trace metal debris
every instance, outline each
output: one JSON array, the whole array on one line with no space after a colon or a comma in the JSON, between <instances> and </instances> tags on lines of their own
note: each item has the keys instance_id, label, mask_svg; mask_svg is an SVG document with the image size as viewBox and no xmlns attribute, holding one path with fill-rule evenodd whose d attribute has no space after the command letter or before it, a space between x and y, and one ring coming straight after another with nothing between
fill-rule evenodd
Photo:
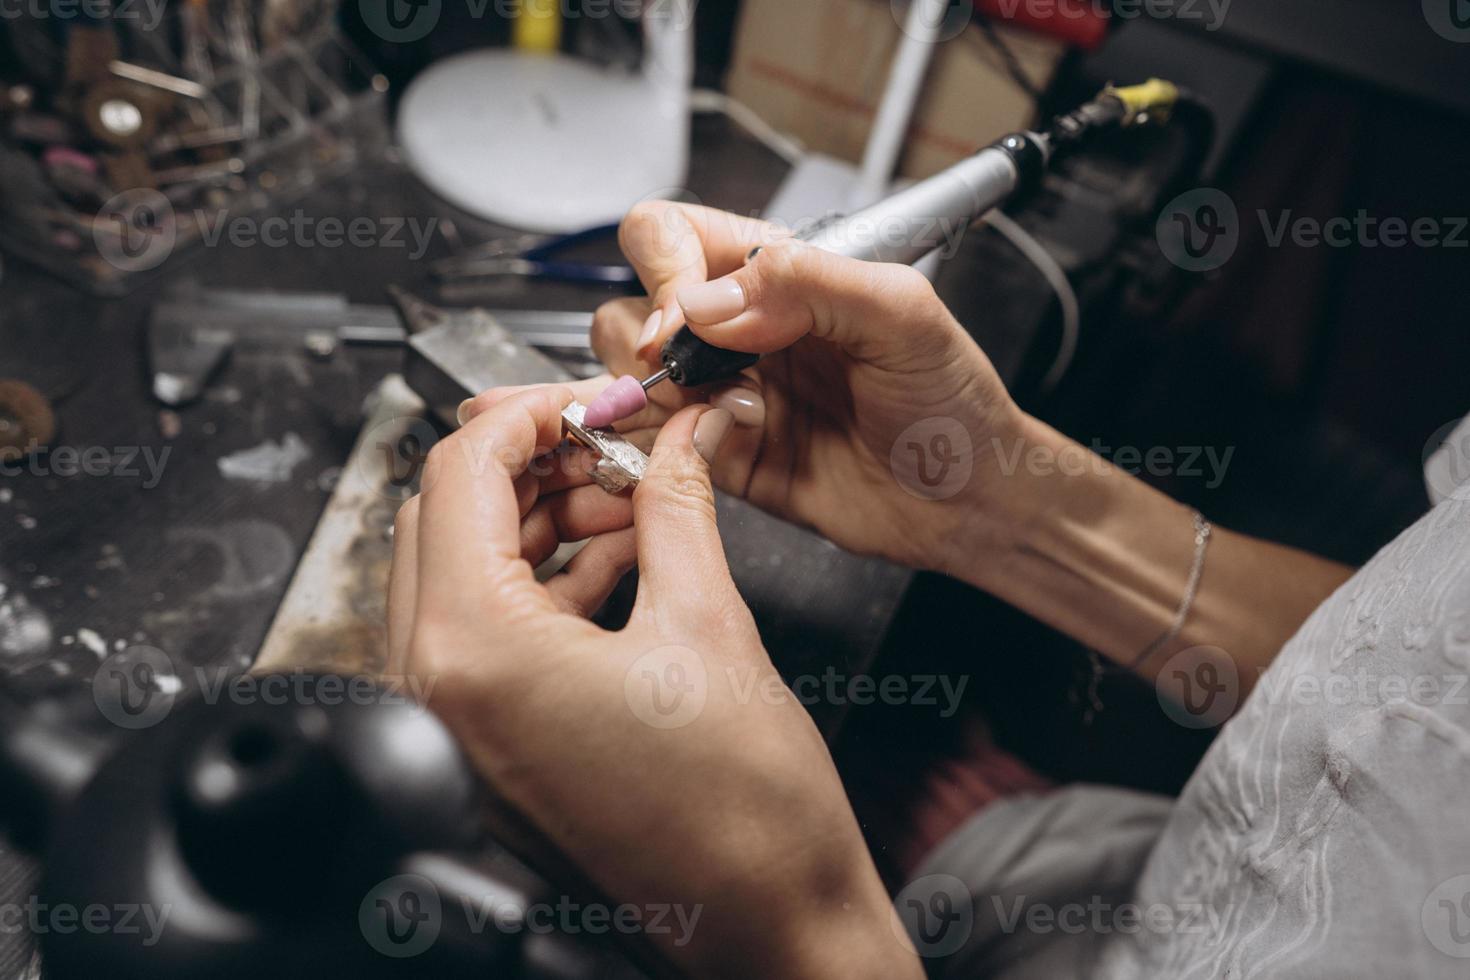
<instances>
[{"instance_id":1,"label":"metal debris","mask_svg":"<svg viewBox=\"0 0 1470 980\"><path fill-rule=\"evenodd\" d=\"M105 640L96 632L89 628L84 627L77 630L76 641L86 647L100 659L105 658L108 653L108 646Z\"/></svg>"},{"instance_id":2,"label":"metal debris","mask_svg":"<svg viewBox=\"0 0 1470 980\"><path fill-rule=\"evenodd\" d=\"M216 463L222 475L229 479L276 483L288 481L295 467L310 456L310 450L302 438L294 432L288 432L279 443L268 440L258 446L219 458Z\"/></svg>"},{"instance_id":3,"label":"metal debris","mask_svg":"<svg viewBox=\"0 0 1470 980\"><path fill-rule=\"evenodd\" d=\"M0 582L0 655L8 662L32 662L45 656L51 647L52 637L52 628L48 618L41 610L32 605L24 595L9 590Z\"/></svg>"}]
</instances>

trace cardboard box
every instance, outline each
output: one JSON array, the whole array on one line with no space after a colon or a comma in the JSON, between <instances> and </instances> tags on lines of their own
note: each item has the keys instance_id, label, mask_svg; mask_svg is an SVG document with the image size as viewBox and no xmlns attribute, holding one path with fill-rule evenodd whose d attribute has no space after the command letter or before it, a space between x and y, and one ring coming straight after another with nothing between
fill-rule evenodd
<instances>
[{"instance_id":1,"label":"cardboard box","mask_svg":"<svg viewBox=\"0 0 1470 980\"><path fill-rule=\"evenodd\" d=\"M804 142L809 149L857 163L861 158L890 71L907 5L897 0L745 0L727 85L729 92L778 129ZM980 28L972 23L962 33L938 45L916 111L900 166L900 177L928 177L1001 136L1033 122L1033 102L1013 79ZM996 31L1016 55L1027 77L1039 88L1044 88L1064 50L1062 43L999 26Z\"/></svg>"}]
</instances>

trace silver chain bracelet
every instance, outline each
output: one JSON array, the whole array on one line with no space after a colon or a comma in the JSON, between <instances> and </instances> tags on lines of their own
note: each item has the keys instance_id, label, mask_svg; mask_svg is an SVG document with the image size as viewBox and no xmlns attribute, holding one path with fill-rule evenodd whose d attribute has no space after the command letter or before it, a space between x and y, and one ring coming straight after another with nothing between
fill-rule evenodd
<instances>
[{"instance_id":1,"label":"silver chain bracelet","mask_svg":"<svg viewBox=\"0 0 1470 980\"><path fill-rule=\"evenodd\" d=\"M1194 558L1182 600L1171 627L1143 650L1130 666L1137 671L1157 652L1177 639L1183 629L1196 597L1202 576L1209 542L1212 534L1212 524L1197 510L1193 516L1195 548Z\"/></svg>"}]
</instances>

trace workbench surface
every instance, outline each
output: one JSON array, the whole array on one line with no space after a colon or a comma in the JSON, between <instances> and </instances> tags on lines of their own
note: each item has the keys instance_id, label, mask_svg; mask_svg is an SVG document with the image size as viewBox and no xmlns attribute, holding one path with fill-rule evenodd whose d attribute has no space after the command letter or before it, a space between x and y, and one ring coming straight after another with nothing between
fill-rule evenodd
<instances>
[{"instance_id":1,"label":"workbench surface","mask_svg":"<svg viewBox=\"0 0 1470 980\"><path fill-rule=\"evenodd\" d=\"M436 301L425 266L452 251L444 233L435 233L424 256L414 259L407 248L233 246L227 240L173 257L161 277L121 300L97 300L9 257L0 286L0 375L31 381L54 402L61 426L56 445L77 449L10 468L0 480L0 574L48 618L54 635L49 656L0 663L5 686L29 698L55 695L73 704L82 723L97 722L88 681L103 658L136 644L158 648L185 671L235 672L249 668L362 425L364 398L404 363L402 348L349 348L322 360L303 350L237 350L198 402L169 415L151 395L144 336L148 310L167 286L187 278L212 286L341 292L355 303L387 304L386 286L396 283ZM848 556L821 542L785 546L798 532L726 499L720 513L734 572L783 671L857 670L872 657L907 579L907 572ZM324 186L276 212L310 217L449 218L466 243L492 238L498 230L437 200L390 160ZM703 203L757 215L786 171L786 164L717 116L696 119L690 188ZM484 306L590 310L619 293L612 287L512 281L476 301ZM299 439L307 452L281 483L230 479L221 473L220 458L266 444ZM615 244L585 246L588 259L616 259Z\"/></svg>"}]
</instances>

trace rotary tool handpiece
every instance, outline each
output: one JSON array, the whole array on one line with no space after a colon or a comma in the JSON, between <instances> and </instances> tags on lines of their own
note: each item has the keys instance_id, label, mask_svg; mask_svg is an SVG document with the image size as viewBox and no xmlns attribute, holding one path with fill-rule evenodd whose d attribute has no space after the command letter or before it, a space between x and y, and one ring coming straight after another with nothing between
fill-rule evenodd
<instances>
[{"instance_id":1,"label":"rotary tool handpiece","mask_svg":"<svg viewBox=\"0 0 1470 980\"><path fill-rule=\"evenodd\" d=\"M839 255L869 261L911 264L958 237L974 220L1006 200L1020 186L1027 170L1044 166L1045 152L1043 138L1028 133L1009 136L936 176L917 183L857 213L823 222L796 238L807 244ZM691 387L725 379L758 362L761 355L723 349L703 341L686 325L667 341L660 354L668 377L681 386ZM757 247L748 258L750 262L760 253ZM649 382L663 379L657 374Z\"/></svg>"}]
</instances>

